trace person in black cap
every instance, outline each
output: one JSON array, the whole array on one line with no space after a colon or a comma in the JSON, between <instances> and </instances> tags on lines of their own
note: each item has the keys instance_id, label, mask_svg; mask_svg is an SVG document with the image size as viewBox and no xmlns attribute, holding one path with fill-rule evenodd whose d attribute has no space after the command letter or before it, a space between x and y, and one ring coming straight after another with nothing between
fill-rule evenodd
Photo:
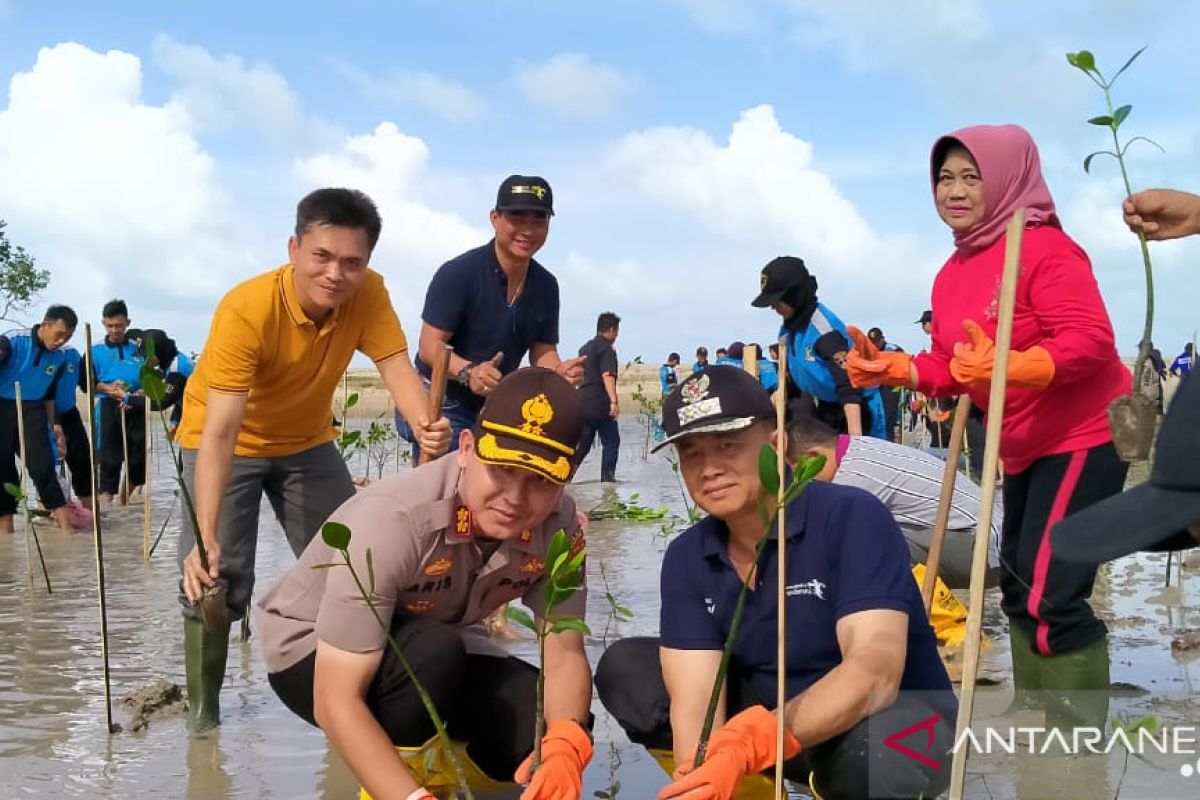
<instances>
[{"instance_id":1,"label":"person in black cap","mask_svg":"<svg viewBox=\"0 0 1200 800\"><path fill-rule=\"evenodd\" d=\"M1057 557L1076 563L1097 564L1139 551L1159 552L1181 550L1200 546L1200 387L1200 379L1190 376L1180 386L1161 425L1155 449L1152 470L1148 481L1090 506L1061 520L1052 531L1052 546Z\"/></svg>"},{"instance_id":2,"label":"person in black cap","mask_svg":"<svg viewBox=\"0 0 1200 800\"><path fill-rule=\"evenodd\" d=\"M578 554L586 545L574 502L562 489L570 477L583 422L579 394L561 375L535 366L506 375L486 401L473 428L461 432L458 452L371 485L343 504L330 518L352 529L349 554L360 576L373 575L375 607L457 741L462 741L471 783L528 781L528 756L533 748L537 668L491 643L477 624L501 604L520 598L542 622L549 539L559 530L573 531L570 553ZM372 796L433 800L435 790L452 788L455 779L428 767L430 752L439 748L426 710L347 569L317 569L342 558L317 536L294 565L256 605L256 623L272 689L292 712L322 730ZM546 671L544 759L521 798L529 800L579 799L582 773L592 757L590 726L591 674L580 632L568 630L546 636L543 665ZM586 585L556 608L556 615L584 617L587 598Z\"/></svg>"},{"instance_id":3,"label":"person in black cap","mask_svg":"<svg viewBox=\"0 0 1200 800\"><path fill-rule=\"evenodd\" d=\"M920 317L915 323L921 326L923 333L930 336L932 325L932 310L927 309L922 313Z\"/></svg>"},{"instance_id":4,"label":"person in black cap","mask_svg":"<svg viewBox=\"0 0 1200 800\"><path fill-rule=\"evenodd\" d=\"M434 274L425 297L416 367L426 381L431 377L431 366L447 343L452 347L443 413L452 426L451 448L455 447L460 431L471 428L487 395L494 390L501 378L517 369L528 352L530 365L552 368L578 387L583 381L583 357L562 360L558 351L560 299L558 283L554 276L533 258L547 239L553 208L553 193L545 178L512 174L501 183L490 219L495 235L491 241L445 262ZM412 461L416 465L420 454L408 425L397 414L396 425L402 436L414 444Z\"/></svg>"},{"instance_id":5,"label":"person in black cap","mask_svg":"<svg viewBox=\"0 0 1200 800\"><path fill-rule=\"evenodd\" d=\"M762 518L760 504L774 502L759 480L758 461L761 447L775 442L775 414L768 396L753 376L732 366L713 366L682 381L664 403L662 425L679 458L679 470L694 502L709 515L670 542L662 564L660 638L637 637L620 640L606 650L596 669L597 695L634 742L650 748L674 779L657 797L733 798L740 780L776 762L776 642L777 550L769 540L755 566L757 544L776 533ZM896 523L884 505L864 490L834 484L812 483L786 508L788 639L785 774L826 798L938 796L949 779L944 763L932 768L884 747L868 747L868 727L891 733L941 715L928 729L931 745L921 751L943 762L952 744L956 702L909 566L909 551ZM752 569L756 570L727 674L724 703L703 766L692 768L694 752L741 586Z\"/></svg>"},{"instance_id":6,"label":"person in black cap","mask_svg":"<svg viewBox=\"0 0 1200 800\"><path fill-rule=\"evenodd\" d=\"M784 320L779 334L788 338L787 370L792 386L802 394L811 398L815 408L815 415L837 430L852 435L866 435L888 439L884 406L878 388L858 389L853 387L845 370L845 361L851 341L841 320L817 300L817 279L810 274L801 258L782 256L771 260L761 271L759 295L750 304L755 307L774 309Z\"/></svg>"}]
</instances>

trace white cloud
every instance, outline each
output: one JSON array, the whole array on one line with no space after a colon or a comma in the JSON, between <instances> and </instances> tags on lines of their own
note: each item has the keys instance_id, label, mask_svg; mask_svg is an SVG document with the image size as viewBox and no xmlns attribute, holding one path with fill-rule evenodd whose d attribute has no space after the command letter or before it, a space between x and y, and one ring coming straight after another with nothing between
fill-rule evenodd
<instances>
[{"instance_id":1,"label":"white cloud","mask_svg":"<svg viewBox=\"0 0 1200 800\"><path fill-rule=\"evenodd\" d=\"M565 52L555 55L541 64L517 64L515 75L519 89L529 101L555 115L567 119L595 119L605 116L636 89L638 81L607 65L593 63L585 54Z\"/></svg>"},{"instance_id":2,"label":"white cloud","mask_svg":"<svg viewBox=\"0 0 1200 800\"><path fill-rule=\"evenodd\" d=\"M624 170L648 198L694 215L710 230L755 241L757 245L796 251L818 262L844 271L859 267L879 244L875 233L828 177L814 166L813 145L781 129L771 105L762 105L743 112L724 144L718 144L705 132L689 127L662 127L629 134L614 148L611 159L618 172Z\"/></svg>"},{"instance_id":3,"label":"white cloud","mask_svg":"<svg viewBox=\"0 0 1200 800\"><path fill-rule=\"evenodd\" d=\"M409 70L395 69L381 75L376 75L348 63L334 59L333 64L368 98L405 106L412 105L456 123L469 123L477 121L486 115L486 104L478 95L463 84L424 70Z\"/></svg>"},{"instance_id":4,"label":"white cloud","mask_svg":"<svg viewBox=\"0 0 1200 800\"><path fill-rule=\"evenodd\" d=\"M204 299L211 299L243 265L230 257L221 237L228 201L218 186L213 159L199 146L187 115L175 105L153 106L141 100L141 65L137 56L117 51L100 53L73 42L41 49L32 68L11 78L8 106L0 111L0 205L9 223L9 236L27 248L53 275L46 299L74 304L86 320L109 295L124 295L135 309L153 300L156 308L173 307L200 319L205 314Z\"/></svg>"},{"instance_id":5,"label":"white cloud","mask_svg":"<svg viewBox=\"0 0 1200 800\"><path fill-rule=\"evenodd\" d=\"M392 122L384 122L368 134L349 137L335 150L297 160L293 168L294 176L304 184L304 191L316 186L343 185L360 189L370 195L379 208L384 224L379 245L372 259L372 266L386 275L393 300L408 332L415 336L426 287L435 268L448 258L487 241L491 235L490 229L471 225L455 213L435 210L422 195L426 187L438 181L429 171L429 148L421 139L404 134Z\"/></svg>"},{"instance_id":6,"label":"white cloud","mask_svg":"<svg viewBox=\"0 0 1200 800\"><path fill-rule=\"evenodd\" d=\"M280 74L266 64L247 65L236 55L214 56L203 47L179 43L164 34L154 39L153 49L155 64L180 83L171 100L184 110L198 131L226 132L240 128L249 128L258 132L275 144L310 146L328 143L340 137L336 126L304 114L299 98Z\"/></svg>"}]
</instances>

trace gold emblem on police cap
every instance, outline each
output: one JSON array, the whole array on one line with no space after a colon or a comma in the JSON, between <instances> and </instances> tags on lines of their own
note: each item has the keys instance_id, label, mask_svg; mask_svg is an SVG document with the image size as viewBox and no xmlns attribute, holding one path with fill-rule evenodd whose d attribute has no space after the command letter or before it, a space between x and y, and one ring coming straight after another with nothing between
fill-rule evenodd
<instances>
[{"instance_id":1,"label":"gold emblem on police cap","mask_svg":"<svg viewBox=\"0 0 1200 800\"><path fill-rule=\"evenodd\" d=\"M765 290L766 286L768 282L768 276L765 270L760 275L760 290Z\"/></svg>"},{"instance_id":2,"label":"gold emblem on police cap","mask_svg":"<svg viewBox=\"0 0 1200 800\"><path fill-rule=\"evenodd\" d=\"M552 420L554 415L554 409L545 393L541 393L525 401L521 407L521 413L524 420L521 430L534 436L544 436L544 426Z\"/></svg>"},{"instance_id":3,"label":"gold emblem on police cap","mask_svg":"<svg viewBox=\"0 0 1200 800\"><path fill-rule=\"evenodd\" d=\"M707 396L709 388L709 378L707 374L701 373L700 377L695 380L684 381L680 389L682 401L686 404L690 404L695 403L703 399Z\"/></svg>"}]
</instances>

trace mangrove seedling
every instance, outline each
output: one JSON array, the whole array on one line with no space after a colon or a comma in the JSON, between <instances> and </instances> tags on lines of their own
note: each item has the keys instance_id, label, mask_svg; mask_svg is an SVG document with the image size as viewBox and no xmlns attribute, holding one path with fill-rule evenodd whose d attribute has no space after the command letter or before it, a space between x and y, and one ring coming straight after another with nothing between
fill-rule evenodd
<instances>
[{"instance_id":1,"label":"mangrove seedling","mask_svg":"<svg viewBox=\"0 0 1200 800\"><path fill-rule=\"evenodd\" d=\"M389 621L383 619L374 601L376 585L372 551L368 547L364 553L368 584L364 585L351 559L349 551L352 535L350 528L342 523L327 521L322 525L321 534L323 542L342 556L342 563L327 563L314 565L312 569L329 569L343 566L347 568L363 601L384 633L389 647L417 691L421 701L434 726L440 744L453 767L458 785L457 795L465 800L474 800L464 768L456 754L445 724L432 699L416 674L400 647L391 634ZM429 755L436 757L432 750Z\"/></svg>"},{"instance_id":2,"label":"mangrove seedling","mask_svg":"<svg viewBox=\"0 0 1200 800\"><path fill-rule=\"evenodd\" d=\"M602 639L607 646L607 637L612 626L623 620L629 620L635 616L633 611L621 603L617 597L612 593L611 587L607 579L606 569L604 561L599 560L599 569L608 607L608 615Z\"/></svg>"},{"instance_id":3,"label":"mangrove seedling","mask_svg":"<svg viewBox=\"0 0 1200 800\"><path fill-rule=\"evenodd\" d=\"M1149 363L1154 312L1154 289L1152 265L1145 233L1136 231L1143 262L1146 288L1146 300L1143 332L1134 369L1134 395L1129 398L1117 398L1110 407L1110 418L1118 448L1128 460L1142 459L1148 456L1157 412L1157 401L1140 393L1143 382L1143 373ZM1133 136L1122 143L1119 132L1132 110L1130 104L1114 107L1111 91L1118 78L1147 49L1143 47L1133 54L1111 78L1106 78L1096 65L1094 54L1087 50L1066 53L1067 61L1086 75L1103 92L1107 113L1087 119L1089 124L1108 129L1112 139L1112 150L1101 150L1088 154L1083 161L1084 172L1090 172L1091 161L1098 155L1110 156L1117 160L1127 198L1133 194L1125 161L1126 152L1135 141L1143 141L1163 151L1160 145L1144 136Z\"/></svg>"},{"instance_id":4,"label":"mangrove seedling","mask_svg":"<svg viewBox=\"0 0 1200 800\"><path fill-rule=\"evenodd\" d=\"M694 758L694 765L699 766L703 763L714 723L717 708L721 697L733 647L739 633L748 589L756 577L761 556L770 537L772 526L777 516L797 497L825 466L825 456L801 457L793 468L790 481L782 499L778 499L780 480L777 470L777 456L774 447L765 443L759 453L759 477L763 493L758 500L760 513L765 527L765 534L756 547L754 560L742 584L736 603L729 633L726 638Z\"/></svg>"},{"instance_id":5,"label":"mangrove seedling","mask_svg":"<svg viewBox=\"0 0 1200 800\"><path fill-rule=\"evenodd\" d=\"M201 566L205 573L209 571L208 554L201 535L193 497L185 481L181 454L176 449L169 422L164 406L167 390L166 383L157 367L153 337L146 337L144 343L146 359L140 370L140 379L144 394L157 412L164 431L164 437L168 446L174 471L174 480L183 499L183 506L191 525ZM219 582L204 590L200 603L201 616L206 630L213 633L225 632L228 628L228 620L225 591Z\"/></svg>"},{"instance_id":6,"label":"mangrove seedling","mask_svg":"<svg viewBox=\"0 0 1200 800\"><path fill-rule=\"evenodd\" d=\"M20 507L25 520L27 533L33 539L43 574L48 595L52 593L52 588L42 550L31 511L28 504L28 499L21 486L10 482L4 482L4 489ZM30 575L31 585L32 587L32 575Z\"/></svg>"},{"instance_id":7,"label":"mangrove seedling","mask_svg":"<svg viewBox=\"0 0 1200 800\"><path fill-rule=\"evenodd\" d=\"M591 636L590 630L583 618L555 614L556 608L571 598L583 586L586 549L581 538L573 544L561 528L552 537L546 555L546 579L544 589L545 619L540 627L526 610L510 606L505 613L509 619L533 632L537 638L539 654L539 669L537 682L534 748L530 777L534 774L542 762L541 747L546 725L544 714L545 658L545 642L548 635L572 630Z\"/></svg>"},{"instance_id":8,"label":"mangrove seedling","mask_svg":"<svg viewBox=\"0 0 1200 800\"><path fill-rule=\"evenodd\" d=\"M589 520L621 520L642 522L663 520L668 514L668 509L664 507L653 508L639 504L639 493L634 493L629 496L629 501L623 501L614 495L608 503L603 503L590 510L587 515Z\"/></svg>"}]
</instances>

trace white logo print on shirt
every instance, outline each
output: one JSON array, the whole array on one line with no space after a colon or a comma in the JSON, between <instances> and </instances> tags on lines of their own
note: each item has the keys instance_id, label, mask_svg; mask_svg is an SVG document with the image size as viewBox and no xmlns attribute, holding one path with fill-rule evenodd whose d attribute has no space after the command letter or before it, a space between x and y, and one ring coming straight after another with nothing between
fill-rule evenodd
<instances>
[{"instance_id":1,"label":"white logo print on shirt","mask_svg":"<svg viewBox=\"0 0 1200 800\"><path fill-rule=\"evenodd\" d=\"M826 584L816 579L812 579L808 581L796 584L787 585L785 590L788 597L803 596L813 596L824 601Z\"/></svg>"}]
</instances>

